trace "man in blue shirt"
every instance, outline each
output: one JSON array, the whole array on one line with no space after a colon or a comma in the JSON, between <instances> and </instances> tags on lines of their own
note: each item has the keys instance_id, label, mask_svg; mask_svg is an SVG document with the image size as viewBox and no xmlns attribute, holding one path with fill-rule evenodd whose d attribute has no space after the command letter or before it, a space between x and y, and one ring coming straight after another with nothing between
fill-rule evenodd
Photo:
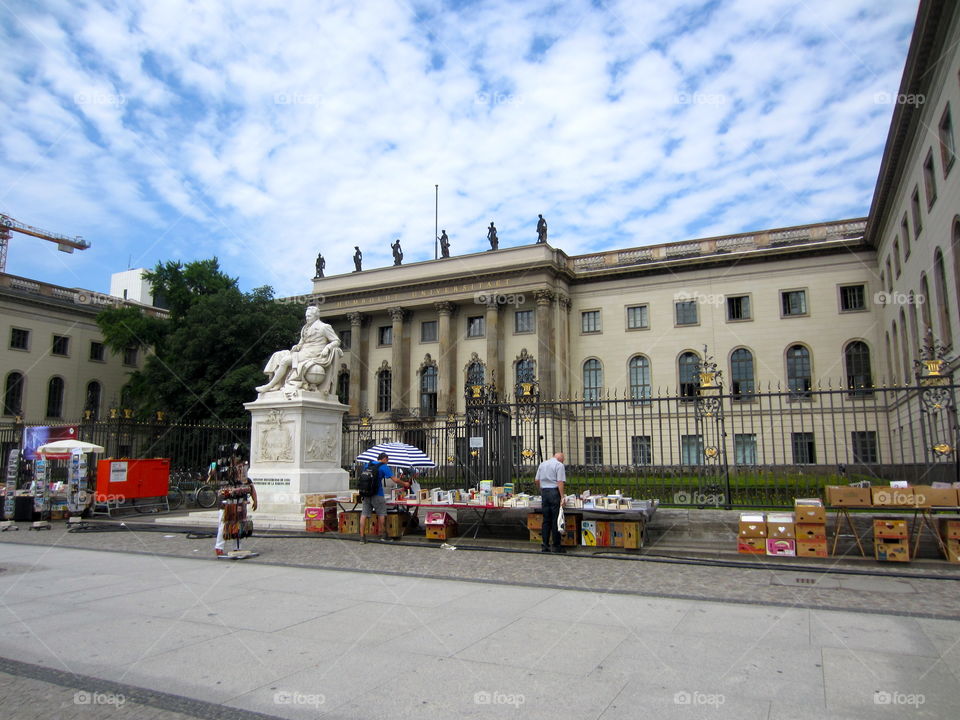
<instances>
[{"instance_id":1,"label":"man in blue shirt","mask_svg":"<svg viewBox=\"0 0 960 720\"><path fill-rule=\"evenodd\" d=\"M380 529L380 537L384 542L389 540L386 529L386 503L384 491L384 481L395 479L388 463L388 453L380 453L377 462L371 462L366 467L377 472L378 482L377 494L372 497L363 497L362 504L360 528L361 543L366 543L366 520L375 512L377 516L377 524Z\"/></svg>"}]
</instances>

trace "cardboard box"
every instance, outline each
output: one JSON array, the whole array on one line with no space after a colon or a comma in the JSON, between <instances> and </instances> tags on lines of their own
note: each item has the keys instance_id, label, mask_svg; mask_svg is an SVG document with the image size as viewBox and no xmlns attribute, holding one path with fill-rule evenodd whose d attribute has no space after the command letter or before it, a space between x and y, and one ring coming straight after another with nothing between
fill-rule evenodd
<instances>
[{"instance_id":1,"label":"cardboard box","mask_svg":"<svg viewBox=\"0 0 960 720\"><path fill-rule=\"evenodd\" d=\"M866 488L843 486L826 486L827 505L835 507L871 507L872 501L871 488Z\"/></svg>"},{"instance_id":2,"label":"cardboard box","mask_svg":"<svg viewBox=\"0 0 960 720\"><path fill-rule=\"evenodd\" d=\"M771 522L769 514L767 517L767 538L781 538L787 540L791 540L796 537L793 521L786 522L781 520ZM790 513L791 518L794 513Z\"/></svg>"},{"instance_id":3,"label":"cardboard box","mask_svg":"<svg viewBox=\"0 0 960 720\"><path fill-rule=\"evenodd\" d=\"M795 505L794 510L796 523L826 523L826 510L819 498L800 498L795 500Z\"/></svg>"},{"instance_id":4,"label":"cardboard box","mask_svg":"<svg viewBox=\"0 0 960 720\"><path fill-rule=\"evenodd\" d=\"M593 520L583 520L581 527L581 539L582 545L592 547L597 546L597 539L596 535L597 529L597 521Z\"/></svg>"},{"instance_id":5,"label":"cardboard box","mask_svg":"<svg viewBox=\"0 0 960 720\"><path fill-rule=\"evenodd\" d=\"M949 562L956 563L960 563L960 540L954 539L945 540L946 558Z\"/></svg>"},{"instance_id":6,"label":"cardboard box","mask_svg":"<svg viewBox=\"0 0 960 720\"><path fill-rule=\"evenodd\" d=\"M332 507L313 507L309 506L305 508L304 515L304 520L321 520L325 518L331 518L335 523L337 518L337 509L335 505Z\"/></svg>"},{"instance_id":7,"label":"cardboard box","mask_svg":"<svg viewBox=\"0 0 960 720\"><path fill-rule=\"evenodd\" d=\"M792 539L782 539L768 538L766 541L766 554L769 556L787 556L792 557L796 556L796 541Z\"/></svg>"},{"instance_id":8,"label":"cardboard box","mask_svg":"<svg viewBox=\"0 0 960 720\"><path fill-rule=\"evenodd\" d=\"M913 506L915 503L913 488L871 487L872 503L875 506L888 507L906 507Z\"/></svg>"},{"instance_id":9,"label":"cardboard box","mask_svg":"<svg viewBox=\"0 0 960 720\"><path fill-rule=\"evenodd\" d=\"M740 537L738 540L738 552L746 554L760 554L762 555L766 553L766 539L758 537Z\"/></svg>"},{"instance_id":10,"label":"cardboard box","mask_svg":"<svg viewBox=\"0 0 960 720\"><path fill-rule=\"evenodd\" d=\"M941 536L946 539L960 539L960 519L947 519L941 521Z\"/></svg>"},{"instance_id":11,"label":"cardboard box","mask_svg":"<svg viewBox=\"0 0 960 720\"><path fill-rule=\"evenodd\" d=\"M623 523L623 547L626 549L638 549L643 547L643 523L636 521L628 521Z\"/></svg>"},{"instance_id":12,"label":"cardboard box","mask_svg":"<svg viewBox=\"0 0 960 720\"><path fill-rule=\"evenodd\" d=\"M765 538L767 535L767 529L765 515L762 513L741 513L739 521L739 538Z\"/></svg>"},{"instance_id":13,"label":"cardboard box","mask_svg":"<svg viewBox=\"0 0 960 720\"><path fill-rule=\"evenodd\" d=\"M329 532L334 532L338 530L338 525L335 517L328 517L324 519L309 519L305 521L305 528L307 532L314 532L318 533Z\"/></svg>"},{"instance_id":14,"label":"cardboard box","mask_svg":"<svg viewBox=\"0 0 960 720\"><path fill-rule=\"evenodd\" d=\"M873 522L873 528L874 538L887 539L904 539L909 537L907 519L891 518L875 518Z\"/></svg>"},{"instance_id":15,"label":"cardboard box","mask_svg":"<svg viewBox=\"0 0 960 720\"><path fill-rule=\"evenodd\" d=\"M431 511L426 513L425 522L424 524L428 526L437 525L456 525L456 521L454 519L449 513L442 511Z\"/></svg>"},{"instance_id":16,"label":"cardboard box","mask_svg":"<svg viewBox=\"0 0 960 720\"><path fill-rule=\"evenodd\" d=\"M828 549L826 540L818 541L812 541L796 540L796 557L828 557Z\"/></svg>"},{"instance_id":17,"label":"cardboard box","mask_svg":"<svg viewBox=\"0 0 960 720\"><path fill-rule=\"evenodd\" d=\"M611 546L611 534L610 523L607 521L596 521L596 531L597 547L607 547Z\"/></svg>"},{"instance_id":18,"label":"cardboard box","mask_svg":"<svg viewBox=\"0 0 960 720\"><path fill-rule=\"evenodd\" d=\"M887 562L909 562L909 547L907 542L885 542L881 541L875 543L875 556L878 561Z\"/></svg>"},{"instance_id":19,"label":"cardboard box","mask_svg":"<svg viewBox=\"0 0 960 720\"><path fill-rule=\"evenodd\" d=\"M826 527L825 523L797 523L795 526L795 538L799 541L804 541L809 543L814 542L824 542L827 540Z\"/></svg>"},{"instance_id":20,"label":"cardboard box","mask_svg":"<svg viewBox=\"0 0 960 720\"><path fill-rule=\"evenodd\" d=\"M340 533L347 534L359 534L360 528L360 511L357 510L339 512L338 519L338 529Z\"/></svg>"},{"instance_id":21,"label":"cardboard box","mask_svg":"<svg viewBox=\"0 0 960 720\"><path fill-rule=\"evenodd\" d=\"M527 516L527 528L530 530L541 530L543 523L543 517L542 513L529 513Z\"/></svg>"},{"instance_id":22,"label":"cardboard box","mask_svg":"<svg viewBox=\"0 0 960 720\"><path fill-rule=\"evenodd\" d=\"M428 525L425 529L427 539L434 540L446 540L457 536L457 525L455 523L451 525ZM531 531L531 536L534 532L536 531Z\"/></svg>"},{"instance_id":23,"label":"cardboard box","mask_svg":"<svg viewBox=\"0 0 960 720\"><path fill-rule=\"evenodd\" d=\"M920 485L912 488L914 495L915 505L919 507L957 507L958 503L958 491L953 488L936 488L929 486Z\"/></svg>"}]
</instances>

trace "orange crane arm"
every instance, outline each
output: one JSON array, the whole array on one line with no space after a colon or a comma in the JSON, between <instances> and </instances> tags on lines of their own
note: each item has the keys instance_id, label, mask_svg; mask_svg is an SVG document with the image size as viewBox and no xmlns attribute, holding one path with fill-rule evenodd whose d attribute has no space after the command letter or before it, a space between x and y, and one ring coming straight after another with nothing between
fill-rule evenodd
<instances>
[{"instance_id":1,"label":"orange crane arm","mask_svg":"<svg viewBox=\"0 0 960 720\"><path fill-rule=\"evenodd\" d=\"M60 251L72 253L74 249L86 249L90 247L90 243L80 236L70 237L45 231L18 221L11 217L0 213L0 272L5 272L7 249L10 230L56 243Z\"/></svg>"}]
</instances>

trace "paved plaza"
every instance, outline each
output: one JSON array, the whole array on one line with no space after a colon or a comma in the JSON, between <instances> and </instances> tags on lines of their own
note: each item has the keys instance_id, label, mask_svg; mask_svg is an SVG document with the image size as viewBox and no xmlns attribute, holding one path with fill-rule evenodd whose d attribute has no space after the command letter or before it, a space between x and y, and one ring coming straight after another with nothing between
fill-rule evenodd
<instances>
[{"instance_id":1,"label":"paved plaza","mask_svg":"<svg viewBox=\"0 0 960 720\"><path fill-rule=\"evenodd\" d=\"M215 561L210 538L122 527L112 532L68 533L60 526L49 532L18 531L0 534L0 695L4 717L17 718L427 718L729 718L748 719L908 717L955 718L960 707L960 604L953 566L917 563L892 570L875 564L831 562L830 574L796 572L812 563L759 562L756 567L710 566L658 559L567 556L370 543L304 536L251 538L245 545L261 554L243 562Z\"/></svg>"}]
</instances>

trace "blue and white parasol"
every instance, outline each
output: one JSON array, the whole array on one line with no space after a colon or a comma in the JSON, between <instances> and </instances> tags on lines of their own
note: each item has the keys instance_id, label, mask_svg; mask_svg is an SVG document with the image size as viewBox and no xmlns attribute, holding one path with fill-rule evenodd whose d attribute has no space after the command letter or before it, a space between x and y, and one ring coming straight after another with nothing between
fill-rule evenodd
<instances>
[{"instance_id":1,"label":"blue and white parasol","mask_svg":"<svg viewBox=\"0 0 960 720\"><path fill-rule=\"evenodd\" d=\"M435 467L436 465L425 453L415 446L398 442L378 443L357 456L356 461L365 463L377 461L380 454L385 452L388 456L388 465L405 468L418 467Z\"/></svg>"}]
</instances>

